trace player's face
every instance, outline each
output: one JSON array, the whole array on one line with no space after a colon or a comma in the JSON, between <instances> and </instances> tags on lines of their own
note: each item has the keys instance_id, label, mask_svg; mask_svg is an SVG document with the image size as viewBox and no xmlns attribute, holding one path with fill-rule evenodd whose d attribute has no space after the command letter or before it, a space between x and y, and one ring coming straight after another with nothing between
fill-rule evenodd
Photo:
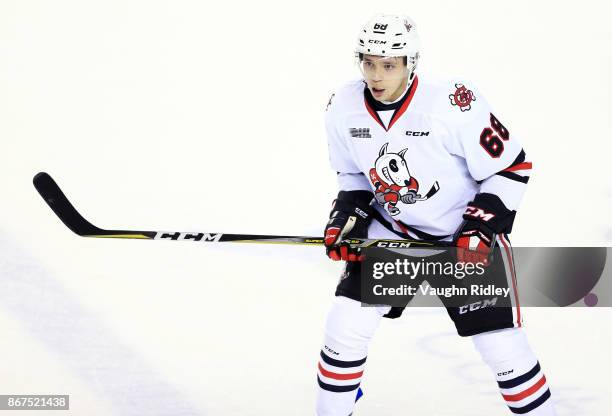
<instances>
[{"instance_id":1,"label":"player's face","mask_svg":"<svg viewBox=\"0 0 612 416\"><path fill-rule=\"evenodd\" d=\"M363 74L369 90L377 101L393 101L400 97L406 88L407 82L408 70L403 61L403 57L383 57L371 55L364 55L360 64L360 68Z\"/></svg>"}]
</instances>

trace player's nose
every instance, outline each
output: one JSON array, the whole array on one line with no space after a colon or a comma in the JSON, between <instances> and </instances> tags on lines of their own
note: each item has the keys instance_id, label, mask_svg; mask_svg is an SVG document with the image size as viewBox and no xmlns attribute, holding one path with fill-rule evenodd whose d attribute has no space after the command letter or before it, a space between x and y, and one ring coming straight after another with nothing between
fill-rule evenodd
<instances>
[{"instance_id":1,"label":"player's nose","mask_svg":"<svg viewBox=\"0 0 612 416\"><path fill-rule=\"evenodd\" d=\"M382 73L381 68L377 67L372 71L372 78L370 78L374 81L378 81L382 80Z\"/></svg>"}]
</instances>

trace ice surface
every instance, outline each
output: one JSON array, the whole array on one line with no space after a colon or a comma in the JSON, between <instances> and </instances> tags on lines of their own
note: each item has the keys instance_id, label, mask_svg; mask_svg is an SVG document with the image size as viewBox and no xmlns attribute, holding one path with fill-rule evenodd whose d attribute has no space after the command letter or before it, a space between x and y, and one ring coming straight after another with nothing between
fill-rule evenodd
<instances>
[{"instance_id":1,"label":"ice surface","mask_svg":"<svg viewBox=\"0 0 612 416\"><path fill-rule=\"evenodd\" d=\"M99 227L247 233L315 235L321 233L335 190L335 173L328 169L322 115L332 89L357 74L350 57L356 28L374 12L371 2L289 4L285 2L216 3L156 1L99 2L14 0L0 3L0 187L4 196L0 205L0 394L71 394L72 415L312 415L323 323L340 268L316 248L81 239L74 235L57 220L32 187L31 176L44 169L52 174L79 210ZM612 185L605 171L610 159L611 59L607 5L596 2L578 9L549 1L506 5L480 1L412 4L391 0L389 10L410 13L419 24L424 47L421 71L468 74L495 106L500 118L521 138L536 167L513 233L514 245L588 245L610 243ZM460 339L443 311L414 309L397 321L385 320L371 347L357 415L491 416L507 412L489 372L466 339ZM537 309L526 310L526 330L546 372L560 415L606 416L612 404L607 373L612 336L607 328L612 316L610 309Z\"/></svg>"}]
</instances>

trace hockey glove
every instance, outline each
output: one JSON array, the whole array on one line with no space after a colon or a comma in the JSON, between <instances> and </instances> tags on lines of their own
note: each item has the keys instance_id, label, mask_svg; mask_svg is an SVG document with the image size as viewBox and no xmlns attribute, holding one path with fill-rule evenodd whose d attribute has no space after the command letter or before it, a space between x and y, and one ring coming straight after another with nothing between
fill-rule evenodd
<instances>
[{"instance_id":1,"label":"hockey glove","mask_svg":"<svg viewBox=\"0 0 612 416\"><path fill-rule=\"evenodd\" d=\"M368 191L340 191L337 198L334 202L330 217L324 232L324 242L327 254L332 260L337 261L341 260L348 261L362 261L361 249L352 247L347 243L341 242L347 238L356 238L363 239L367 238L367 229L371 221L372 209L370 203L373 197L372 193Z\"/></svg>"},{"instance_id":2,"label":"hockey glove","mask_svg":"<svg viewBox=\"0 0 612 416\"><path fill-rule=\"evenodd\" d=\"M465 221L458 233L456 238L457 254L457 258L459 262L468 263L481 263L486 266L490 264L490 255L494 248L497 234L510 233L516 212L508 210L498 196L486 193L476 194L475 199L468 205L463 215Z\"/></svg>"},{"instance_id":3,"label":"hockey glove","mask_svg":"<svg viewBox=\"0 0 612 416\"><path fill-rule=\"evenodd\" d=\"M487 227L477 221L466 221L459 233L456 241L457 251L457 260L461 263L480 263L486 266L489 264L489 256L494 248L495 234Z\"/></svg>"}]
</instances>

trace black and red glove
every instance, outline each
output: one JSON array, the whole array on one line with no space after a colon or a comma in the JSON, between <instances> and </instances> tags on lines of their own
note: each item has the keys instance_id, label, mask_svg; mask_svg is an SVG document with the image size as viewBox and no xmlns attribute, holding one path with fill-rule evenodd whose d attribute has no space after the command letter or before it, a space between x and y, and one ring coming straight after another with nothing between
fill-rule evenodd
<instances>
[{"instance_id":1,"label":"black and red glove","mask_svg":"<svg viewBox=\"0 0 612 416\"><path fill-rule=\"evenodd\" d=\"M468 263L481 263L487 266L490 261L490 256L495 246L496 238L496 234L507 233L511 231L516 211L508 210L497 195L486 193L480 193L475 196L474 201L469 203L463 215L465 221L456 236L457 258L459 262Z\"/></svg>"},{"instance_id":2,"label":"black and red glove","mask_svg":"<svg viewBox=\"0 0 612 416\"><path fill-rule=\"evenodd\" d=\"M493 249L496 236L489 228L477 221L466 221L462 227L456 239L457 253L457 261L463 263L481 263L486 266L489 264L489 257Z\"/></svg>"},{"instance_id":3,"label":"black and red glove","mask_svg":"<svg viewBox=\"0 0 612 416\"><path fill-rule=\"evenodd\" d=\"M367 230L370 223L373 208L369 205L373 198L372 192L366 191L340 191L337 198L334 202L330 217L324 232L324 242L327 254L332 260L337 261L341 260L348 261L362 261L361 249L352 247L349 244L341 242L345 239L355 238L362 239L367 238Z\"/></svg>"}]
</instances>

